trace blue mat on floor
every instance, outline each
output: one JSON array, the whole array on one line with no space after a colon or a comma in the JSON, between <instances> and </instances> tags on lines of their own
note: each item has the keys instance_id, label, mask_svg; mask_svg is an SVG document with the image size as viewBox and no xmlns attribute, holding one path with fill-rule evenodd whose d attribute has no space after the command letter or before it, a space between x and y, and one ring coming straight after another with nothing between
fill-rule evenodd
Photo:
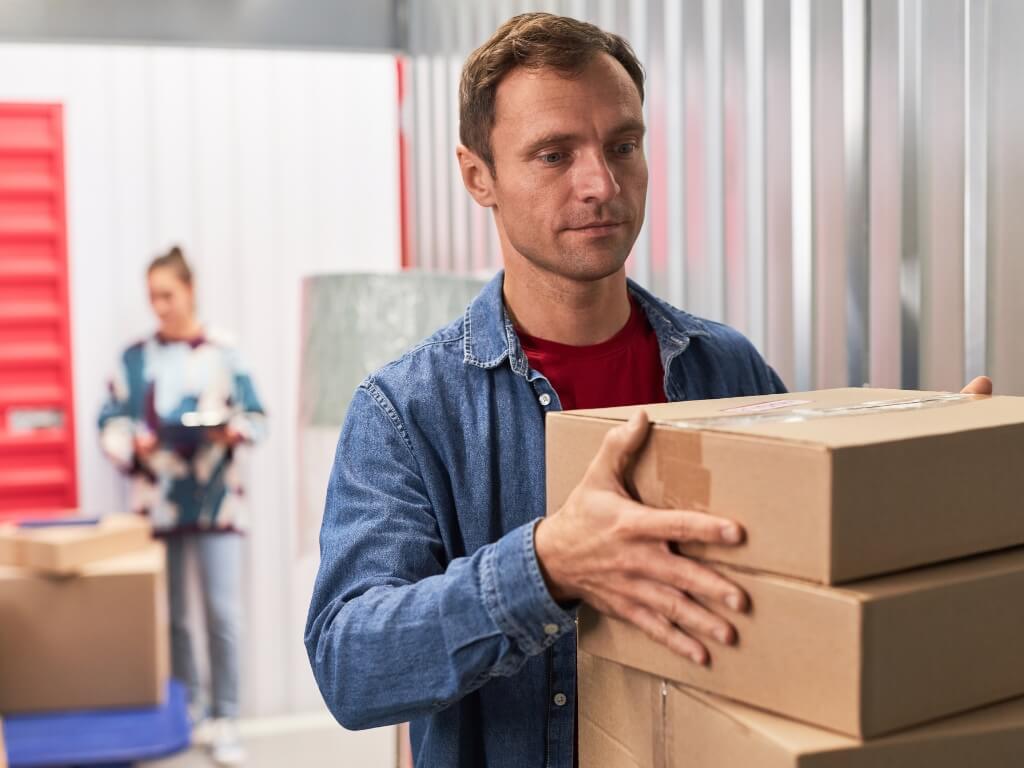
<instances>
[{"instance_id":1,"label":"blue mat on floor","mask_svg":"<svg viewBox=\"0 0 1024 768\"><path fill-rule=\"evenodd\" d=\"M10 768L62 768L82 766L99 767L128 766L137 761L161 757L181 751L189 746L190 728L184 687L176 681L170 681L164 705L154 708L112 709L9 716L4 718L3 725Z\"/></svg>"}]
</instances>

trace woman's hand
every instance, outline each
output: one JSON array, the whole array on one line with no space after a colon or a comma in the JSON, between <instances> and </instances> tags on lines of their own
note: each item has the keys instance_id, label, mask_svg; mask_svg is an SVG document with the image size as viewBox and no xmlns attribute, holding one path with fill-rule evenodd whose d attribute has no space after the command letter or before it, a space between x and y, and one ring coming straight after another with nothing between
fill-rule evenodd
<instances>
[{"instance_id":1,"label":"woman's hand","mask_svg":"<svg viewBox=\"0 0 1024 768\"><path fill-rule=\"evenodd\" d=\"M148 458L156 449L158 444L158 440L154 434L150 432L143 432L134 434L133 443L133 448L136 455L142 459Z\"/></svg>"},{"instance_id":2,"label":"woman's hand","mask_svg":"<svg viewBox=\"0 0 1024 768\"><path fill-rule=\"evenodd\" d=\"M243 442L244 438L242 434L228 424L224 426L211 428L207 432L208 439L212 442L227 447L231 447Z\"/></svg>"}]
</instances>

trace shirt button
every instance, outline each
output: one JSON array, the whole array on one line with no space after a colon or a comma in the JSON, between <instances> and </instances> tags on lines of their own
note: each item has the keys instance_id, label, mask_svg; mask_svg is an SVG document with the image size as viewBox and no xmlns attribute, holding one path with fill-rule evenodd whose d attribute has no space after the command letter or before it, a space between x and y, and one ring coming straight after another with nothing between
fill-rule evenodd
<instances>
[{"instance_id":1,"label":"shirt button","mask_svg":"<svg viewBox=\"0 0 1024 768\"><path fill-rule=\"evenodd\" d=\"M553 623L549 623L544 625L544 631L546 635L552 636L558 633L559 629L558 625Z\"/></svg>"},{"instance_id":2,"label":"shirt button","mask_svg":"<svg viewBox=\"0 0 1024 768\"><path fill-rule=\"evenodd\" d=\"M551 397L548 393L544 393L539 396L539 401L542 406L548 406L551 402Z\"/></svg>"},{"instance_id":3,"label":"shirt button","mask_svg":"<svg viewBox=\"0 0 1024 768\"><path fill-rule=\"evenodd\" d=\"M553 699L555 704L560 707L565 705L567 702L567 698L564 693L558 692L560 693L556 693Z\"/></svg>"}]
</instances>

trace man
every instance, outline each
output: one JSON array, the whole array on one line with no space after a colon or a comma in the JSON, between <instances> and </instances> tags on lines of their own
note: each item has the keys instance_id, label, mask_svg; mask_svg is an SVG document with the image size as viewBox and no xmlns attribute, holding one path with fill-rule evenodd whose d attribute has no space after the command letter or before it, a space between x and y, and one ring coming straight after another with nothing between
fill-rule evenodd
<instances>
[{"instance_id":1,"label":"man","mask_svg":"<svg viewBox=\"0 0 1024 768\"><path fill-rule=\"evenodd\" d=\"M345 727L362 728L410 720L416 767L573 766L575 695L575 608L581 600L628 621L697 664L707 663L716 645L736 642L729 616L748 607L743 592L709 568L672 552L670 542L693 540L740 546L744 531L734 523L695 511L649 509L632 500L623 487L623 472L647 436L644 415L610 432L584 478L560 511L544 519L544 415L559 408L604 406L783 392L783 384L748 341L734 330L673 308L625 279L624 264L643 222L648 177L643 148L643 71L625 40L578 21L539 13L513 17L467 60L462 76L459 163L468 193L493 212L505 267L460 318L358 387L342 432L330 483L321 537L322 559L305 637L314 673L329 707Z\"/></svg>"}]
</instances>

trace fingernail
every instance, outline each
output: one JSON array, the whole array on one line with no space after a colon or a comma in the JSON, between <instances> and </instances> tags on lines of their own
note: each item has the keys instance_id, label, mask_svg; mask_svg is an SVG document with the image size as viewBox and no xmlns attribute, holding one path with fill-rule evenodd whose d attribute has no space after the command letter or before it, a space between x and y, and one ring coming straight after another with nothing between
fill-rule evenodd
<instances>
[{"instance_id":1,"label":"fingernail","mask_svg":"<svg viewBox=\"0 0 1024 768\"><path fill-rule=\"evenodd\" d=\"M721 532L722 538L729 543L739 543L741 536L741 532L738 526L732 525L722 526Z\"/></svg>"},{"instance_id":2,"label":"fingernail","mask_svg":"<svg viewBox=\"0 0 1024 768\"><path fill-rule=\"evenodd\" d=\"M703 666L705 662L703 655L699 653L694 653L690 656L694 663Z\"/></svg>"},{"instance_id":3,"label":"fingernail","mask_svg":"<svg viewBox=\"0 0 1024 768\"><path fill-rule=\"evenodd\" d=\"M726 603L728 607L734 611L740 611L743 605L741 597L737 594L731 594L726 597Z\"/></svg>"},{"instance_id":4,"label":"fingernail","mask_svg":"<svg viewBox=\"0 0 1024 768\"><path fill-rule=\"evenodd\" d=\"M717 640L722 644L728 644L730 639L730 634L726 629L719 628L714 631L714 635Z\"/></svg>"}]
</instances>

